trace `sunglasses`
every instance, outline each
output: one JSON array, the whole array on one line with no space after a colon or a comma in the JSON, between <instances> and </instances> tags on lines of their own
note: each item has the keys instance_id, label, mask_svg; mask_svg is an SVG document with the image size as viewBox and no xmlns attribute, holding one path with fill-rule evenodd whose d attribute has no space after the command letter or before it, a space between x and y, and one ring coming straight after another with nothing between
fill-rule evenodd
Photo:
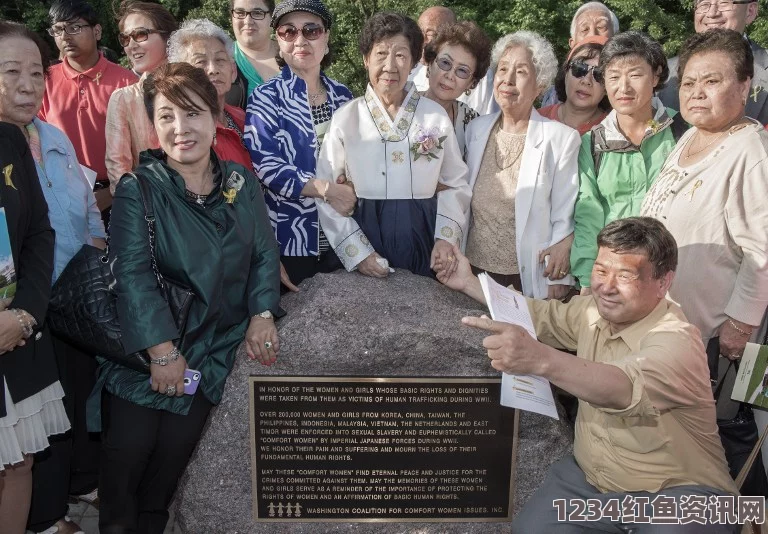
<instances>
[{"instance_id":1,"label":"sunglasses","mask_svg":"<svg viewBox=\"0 0 768 534\"><path fill-rule=\"evenodd\" d=\"M443 57L439 57L435 62L436 64L442 71L449 72L453 69L453 62L447 58ZM469 79L472 75L472 71L468 67L464 66L459 66L455 68L454 73L458 78L463 79Z\"/></svg>"},{"instance_id":2,"label":"sunglasses","mask_svg":"<svg viewBox=\"0 0 768 534\"><path fill-rule=\"evenodd\" d=\"M293 24L284 24L277 27L276 33L280 39L287 42L291 42L295 41L300 33L308 40L316 40L327 31L322 25L314 23L307 23L300 29L296 28Z\"/></svg>"},{"instance_id":3,"label":"sunglasses","mask_svg":"<svg viewBox=\"0 0 768 534\"><path fill-rule=\"evenodd\" d=\"M137 43L147 41L150 35L154 33L161 34L165 34L169 32L161 30L142 28L137 28L129 33L118 33L118 42L123 47L127 47L132 39Z\"/></svg>"},{"instance_id":4,"label":"sunglasses","mask_svg":"<svg viewBox=\"0 0 768 534\"><path fill-rule=\"evenodd\" d=\"M251 11L249 11L242 9L237 9L231 10L232 16L237 19L245 19L249 16L254 20L262 20L267 16L268 12L258 8Z\"/></svg>"},{"instance_id":5,"label":"sunglasses","mask_svg":"<svg viewBox=\"0 0 768 534\"><path fill-rule=\"evenodd\" d=\"M91 24L81 23L69 25L57 26L52 27L47 30L48 34L53 37L60 37L64 32L68 35L73 35L80 34L83 28L87 27L91 27Z\"/></svg>"},{"instance_id":6,"label":"sunglasses","mask_svg":"<svg viewBox=\"0 0 768 534\"><path fill-rule=\"evenodd\" d=\"M582 61L577 61L570 62L569 69L572 76L578 79L585 78L591 71L594 78L598 83L602 83L602 74L597 66L588 65Z\"/></svg>"}]
</instances>

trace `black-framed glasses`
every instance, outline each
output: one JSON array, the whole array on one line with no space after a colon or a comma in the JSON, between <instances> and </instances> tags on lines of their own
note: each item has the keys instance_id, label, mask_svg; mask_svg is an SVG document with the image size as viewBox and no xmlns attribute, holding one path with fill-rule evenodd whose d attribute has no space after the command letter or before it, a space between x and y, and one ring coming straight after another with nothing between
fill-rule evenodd
<instances>
[{"instance_id":1,"label":"black-framed glasses","mask_svg":"<svg viewBox=\"0 0 768 534\"><path fill-rule=\"evenodd\" d=\"M443 71L450 72L453 68L453 62L449 59L445 57L440 57L435 60L436 65ZM454 73L458 78L463 79L468 79L472 76L472 72L467 66L460 65L454 69Z\"/></svg>"},{"instance_id":2,"label":"black-framed glasses","mask_svg":"<svg viewBox=\"0 0 768 534\"><path fill-rule=\"evenodd\" d=\"M84 27L91 27L91 24L83 23L78 23L76 24L71 24L59 26L55 26L48 28L47 32L50 36L55 37L59 37L65 33L68 35L75 35L80 34Z\"/></svg>"},{"instance_id":3,"label":"black-framed glasses","mask_svg":"<svg viewBox=\"0 0 768 534\"><path fill-rule=\"evenodd\" d=\"M254 20L263 20L267 16L268 12L262 9L257 8L250 11L249 11L240 8L231 10L232 17L240 20L245 19L249 16Z\"/></svg>"},{"instance_id":4,"label":"black-framed glasses","mask_svg":"<svg viewBox=\"0 0 768 534\"><path fill-rule=\"evenodd\" d=\"M757 0L719 0L715 2L704 0L695 5L695 13L702 14L709 12L709 11L714 4L719 12L729 12L735 9L735 5L746 4L752 3Z\"/></svg>"},{"instance_id":5,"label":"black-framed glasses","mask_svg":"<svg viewBox=\"0 0 768 534\"><path fill-rule=\"evenodd\" d=\"M314 23L306 23L300 30L292 24L284 24L277 27L276 33L280 39L287 42L291 42L295 41L300 33L308 40L317 40L326 30L322 25Z\"/></svg>"},{"instance_id":6,"label":"black-framed glasses","mask_svg":"<svg viewBox=\"0 0 768 534\"><path fill-rule=\"evenodd\" d=\"M589 65L582 61L577 60L571 62L568 67L570 72L572 76L579 79L586 77L591 71L594 79L599 82L598 77L599 70L597 66Z\"/></svg>"},{"instance_id":7,"label":"black-framed glasses","mask_svg":"<svg viewBox=\"0 0 768 534\"><path fill-rule=\"evenodd\" d=\"M118 42L123 47L127 47L129 44L131 39L138 43L147 41L150 35L154 33L161 34L165 34L169 32L161 30L139 27L128 33L118 33Z\"/></svg>"}]
</instances>

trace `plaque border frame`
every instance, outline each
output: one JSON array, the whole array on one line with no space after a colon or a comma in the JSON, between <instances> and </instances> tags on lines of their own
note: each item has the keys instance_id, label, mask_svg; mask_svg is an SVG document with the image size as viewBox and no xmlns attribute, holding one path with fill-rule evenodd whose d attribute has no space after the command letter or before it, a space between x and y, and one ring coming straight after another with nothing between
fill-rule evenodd
<instances>
[{"instance_id":1,"label":"plaque border frame","mask_svg":"<svg viewBox=\"0 0 768 534\"><path fill-rule=\"evenodd\" d=\"M514 515L514 506L518 443L519 435L520 410L514 409L513 421L514 427L511 464L508 514L502 517L456 518L334 518L263 518L258 516L258 506L255 498L257 485L255 429L255 405L254 386L255 382L333 382L341 378L347 382L370 383L438 383L453 382L470 384L501 383L501 377L490 376L480 377L458 377L454 376L440 377L389 376L383 377L332 375L310 376L274 375L268 376L250 375L248 379L249 397L249 428L250 454L252 519L256 523L452 523L497 523L510 522Z\"/></svg>"}]
</instances>

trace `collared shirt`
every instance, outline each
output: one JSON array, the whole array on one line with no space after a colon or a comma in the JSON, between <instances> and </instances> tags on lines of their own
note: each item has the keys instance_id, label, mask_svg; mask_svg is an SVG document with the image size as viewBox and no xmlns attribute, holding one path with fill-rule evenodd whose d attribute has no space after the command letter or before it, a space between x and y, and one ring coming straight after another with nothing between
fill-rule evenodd
<instances>
[{"instance_id":1,"label":"collared shirt","mask_svg":"<svg viewBox=\"0 0 768 534\"><path fill-rule=\"evenodd\" d=\"M243 143L245 116L245 112L241 109L230 105L224 104L225 122L227 124L223 125L217 122L216 127L216 139L213 147L214 151L221 160L227 160L236 162L251 170L252 164L250 156Z\"/></svg>"},{"instance_id":2,"label":"collared shirt","mask_svg":"<svg viewBox=\"0 0 768 534\"><path fill-rule=\"evenodd\" d=\"M678 305L663 299L647 316L617 333L613 333L609 323L600 316L592 296L574 298L568 303L528 299L538 340L559 349L576 350L578 358L616 366L626 374L632 383L632 399L630 405L622 410L599 407L580 400L575 429L574 455L588 482L604 492L657 492L665 488L686 485L702 485L737 494L737 489L729 473L718 431L706 357L698 329L688 323Z\"/></svg>"},{"instance_id":3,"label":"collared shirt","mask_svg":"<svg viewBox=\"0 0 768 534\"><path fill-rule=\"evenodd\" d=\"M42 106L38 115L43 120L55 126L64 132L72 143L79 162L97 173L97 180L107 180L107 170L104 159L105 148L105 126L108 103L113 92L122 87L135 83L137 78L132 72L109 61L100 54L98 62L91 68L81 73L70 66L66 58L61 63L51 66L48 72Z\"/></svg>"}]
</instances>

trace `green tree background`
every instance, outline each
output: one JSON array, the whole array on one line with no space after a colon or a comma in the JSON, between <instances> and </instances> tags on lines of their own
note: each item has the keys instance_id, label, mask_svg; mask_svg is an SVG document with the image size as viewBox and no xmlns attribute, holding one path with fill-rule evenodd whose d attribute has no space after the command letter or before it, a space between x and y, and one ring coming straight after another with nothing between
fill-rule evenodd
<instances>
[{"instance_id":1,"label":"green tree background","mask_svg":"<svg viewBox=\"0 0 768 534\"><path fill-rule=\"evenodd\" d=\"M570 17L584 0L449 0L442 2L435 0L325 0L335 17L331 44L335 59L327 74L348 85L355 94L361 94L366 78L361 58L357 48L357 40L365 19L375 12L388 10L405 13L415 18L426 8L435 5L444 5L453 9L461 19L475 20L494 39L513 31L524 29L538 32L550 40L561 58L566 54L569 34ZM606 0L606 4L613 9L619 18L622 30L630 29L644 31L662 43L668 56L676 53L685 37L693 33L692 12L693 0ZM48 25L47 12L51 0L16 0L5 2L0 7L0 18L22 22L45 37L55 52L54 41L44 32ZM159 0L180 20L190 17L207 17L229 31L228 0ZM116 39L117 31L114 15L118 0L90 0L100 14L105 33L101 43L116 51L121 51ZM768 45L768 0L759 0L760 16L748 29L749 36L764 47Z\"/></svg>"}]
</instances>

